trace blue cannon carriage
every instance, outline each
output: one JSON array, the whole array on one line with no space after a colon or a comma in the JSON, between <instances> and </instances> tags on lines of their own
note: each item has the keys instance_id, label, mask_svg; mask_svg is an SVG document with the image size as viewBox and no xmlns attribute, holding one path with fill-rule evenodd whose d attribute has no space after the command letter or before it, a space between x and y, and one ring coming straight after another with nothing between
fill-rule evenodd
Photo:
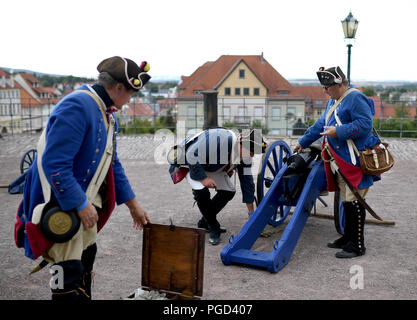
<instances>
[{"instance_id":1,"label":"blue cannon carriage","mask_svg":"<svg viewBox=\"0 0 417 320\"><path fill-rule=\"evenodd\" d=\"M287 264L295 247L312 209L321 192L326 191L327 185L323 162L321 158L320 147L313 147L307 152L292 155L290 148L284 141L275 141L268 148L263 156L261 165L257 180L257 194L258 204L257 208L251 217L236 236L230 236L229 242L223 249L220 254L222 262L226 265L235 264L247 265L264 268L273 273L277 272ZM281 236L280 240L276 240L273 245L272 251L268 252L255 251L251 249L257 239L261 234L267 224L275 227L281 225L289 215L294 206L292 216ZM343 225L336 218L336 228L339 233L343 233ZM335 215L339 215L339 211L335 209Z\"/></svg>"}]
</instances>

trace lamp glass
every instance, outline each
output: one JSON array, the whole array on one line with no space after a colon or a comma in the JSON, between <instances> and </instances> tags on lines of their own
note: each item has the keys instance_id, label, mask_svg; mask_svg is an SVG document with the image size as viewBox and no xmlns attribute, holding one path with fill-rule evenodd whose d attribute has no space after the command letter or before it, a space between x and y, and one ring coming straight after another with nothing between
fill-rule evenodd
<instances>
[{"instance_id":1,"label":"lamp glass","mask_svg":"<svg viewBox=\"0 0 417 320\"><path fill-rule=\"evenodd\" d=\"M355 36L358 26L359 21L353 17L352 13L350 12L348 16L342 22L343 31L345 36L345 38L351 39L355 38Z\"/></svg>"}]
</instances>

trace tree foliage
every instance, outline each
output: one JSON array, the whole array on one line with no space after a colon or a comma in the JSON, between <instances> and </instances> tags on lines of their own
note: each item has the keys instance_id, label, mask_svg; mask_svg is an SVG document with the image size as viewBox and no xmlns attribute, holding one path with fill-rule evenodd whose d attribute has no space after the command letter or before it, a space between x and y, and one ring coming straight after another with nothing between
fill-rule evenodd
<instances>
[{"instance_id":1,"label":"tree foliage","mask_svg":"<svg viewBox=\"0 0 417 320\"><path fill-rule=\"evenodd\" d=\"M380 136L385 137L396 137L413 138L417 138L417 132L403 132L406 131L417 131L417 121L414 121L406 119L400 120L402 119L395 119L391 118L391 119L382 120L378 119L374 119L373 124L374 122L374 127L378 132ZM400 129L402 132L401 134Z\"/></svg>"},{"instance_id":2,"label":"tree foliage","mask_svg":"<svg viewBox=\"0 0 417 320\"><path fill-rule=\"evenodd\" d=\"M78 77L70 75L66 76L56 76L46 75L42 75L37 77L41 83L42 86L47 87L54 87L55 85L62 84L67 85L65 84L73 85L77 83L93 82L96 79L83 77Z\"/></svg>"},{"instance_id":3,"label":"tree foliage","mask_svg":"<svg viewBox=\"0 0 417 320\"><path fill-rule=\"evenodd\" d=\"M363 94L364 94L368 97L374 96L376 95L376 91L374 89L370 88L363 88L362 90Z\"/></svg>"}]
</instances>

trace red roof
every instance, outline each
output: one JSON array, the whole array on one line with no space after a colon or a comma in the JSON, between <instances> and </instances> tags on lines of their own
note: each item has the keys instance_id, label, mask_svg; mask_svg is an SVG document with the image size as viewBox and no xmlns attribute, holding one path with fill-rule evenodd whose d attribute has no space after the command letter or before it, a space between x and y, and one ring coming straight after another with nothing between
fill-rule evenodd
<instances>
[{"instance_id":1,"label":"red roof","mask_svg":"<svg viewBox=\"0 0 417 320\"><path fill-rule=\"evenodd\" d=\"M324 90L321 86L294 86L293 89L297 91L298 91L299 95L304 97L310 99L322 100L325 104L329 98L329 95L326 94Z\"/></svg>"},{"instance_id":2,"label":"red roof","mask_svg":"<svg viewBox=\"0 0 417 320\"><path fill-rule=\"evenodd\" d=\"M4 76L6 77L10 76L9 75L7 72L0 68L0 77Z\"/></svg>"},{"instance_id":3,"label":"red roof","mask_svg":"<svg viewBox=\"0 0 417 320\"><path fill-rule=\"evenodd\" d=\"M166 98L168 99L163 99L157 100L158 105L159 103L160 111L167 109L165 110L167 110L176 106L177 100L174 98Z\"/></svg>"},{"instance_id":4,"label":"red roof","mask_svg":"<svg viewBox=\"0 0 417 320\"><path fill-rule=\"evenodd\" d=\"M300 97L298 89L296 89L269 64L269 62L259 55L246 56L224 55L214 62L207 62L201 66L189 77L182 77L182 82L179 86L179 97L185 97L194 96L194 90L212 90L218 88L227 77L237 66L240 62L244 62L248 67L264 85L268 91L268 97L276 97L281 96L277 91L287 91L286 97Z\"/></svg>"},{"instance_id":5,"label":"red roof","mask_svg":"<svg viewBox=\"0 0 417 320\"><path fill-rule=\"evenodd\" d=\"M29 73L20 73L20 74L26 81L30 81L32 85L34 83L39 83L40 85L40 82L33 74Z\"/></svg>"},{"instance_id":6,"label":"red roof","mask_svg":"<svg viewBox=\"0 0 417 320\"><path fill-rule=\"evenodd\" d=\"M134 103L136 104L130 103L129 102L128 107L126 110L129 115L134 116L153 116L155 112L154 111L150 105L146 103Z\"/></svg>"},{"instance_id":7,"label":"red roof","mask_svg":"<svg viewBox=\"0 0 417 320\"><path fill-rule=\"evenodd\" d=\"M20 74L24 80L41 100L43 104L44 103L58 103L60 97L62 97L58 94L57 90L51 87L43 87L40 82L38 78L36 78L33 74L29 73L20 73ZM42 94L47 93L49 97L47 98ZM38 85L34 86L35 82ZM14 83L17 84L16 80Z\"/></svg>"},{"instance_id":8,"label":"red roof","mask_svg":"<svg viewBox=\"0 0 417 320\"><path fill-rule=\"evenodd\" d=\"M382 107L381 98L378 96L372 96L368 98L372 99L374 101L375 113L374 118L378 118L382 116L383 113L381 107Z\"/></svg>"}]
</instances>

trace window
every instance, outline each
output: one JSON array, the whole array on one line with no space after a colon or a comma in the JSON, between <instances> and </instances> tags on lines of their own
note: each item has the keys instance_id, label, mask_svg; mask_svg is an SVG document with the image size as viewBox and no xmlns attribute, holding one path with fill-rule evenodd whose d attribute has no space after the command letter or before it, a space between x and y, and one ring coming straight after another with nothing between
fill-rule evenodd
<instances>
[{"instance_id":1,"label":"window","mask_svg":"<svg viewBox=\"0 0 417 320\"><path fill-rule=\"evenodd\" d=\"M230 106L223 106L223 121L229 121L231 119L231 115Z\"/></svg>"},{"instance_id":2,"label":"window","mask_svg":"<svg viewBox=\"0 0 417 320\"><path fill-rule=\"evenodd\" d=\"M239 123L245 123L246 121L247 107L245 106L239 106L238 109L238 116L236 118L236 122Z\"/></svg>"},{"instance_id":3,"label":"window","mask_svg":"<svg viewBox=\"0 0 417 320\"><path fill-rule=\"evenodd\" d=\"M240 79L244 79L245 77L245 70L244 69L240 69L239 72L239 77Z\"/></svg>"},{"instance_id":4,"label":"window","mask_svg":"<svg viewBox=\"0 0 417 320\"><path fill-rule=\"evenodd\" d=\"M196 117L196 107L194 106L189 106L187 109L187 119L192 120L194 120Z\"/></svg>"},{"instance_id":5,"label":"window","mask_svg":"<svg viewBox=\"0 0 417 320\"><path fill-rule=\"evenodd\" d=\"M272 120L276 121L281 120L281 108L279 107L272 107Z\"/></svg>"},{"instance_id":6,"label":"window","mask_svg":"<svg viewBox=\"0 0 417 320\"><path fill-rule=\"evenodd\" d=\"M249 88L244 88L243 91L243 95L245 96L249 96Z\"/></svg>"},{"instance_id":7,"label":"window","mask_svg":"<svg viewBox=\"0 0 417 320\"><path fill-rule=\"evenodd\" d=\"M277 93L278 91L278 95L288 95L289 93L289 91L287 90L278 90Z\"/></svg>"},{"instance_id":8,"label":"window","mask_svg":"<svg viewBox=\"0 0 417 320\"><path fill-rule=\"evenodd\" d=\"M230 87L226 87L225 89L225 93L224 91L225 96L230 96L231 94L231 88Z\"/></svg>"},{"instance_id":9,"label":"window","mask_svg":"<svg viewBox=\"0 0 417 320\"><path fill-rule=\"evenodd\" d=\"M240 96L241 95L241 91L240 88L235 88L235 94L236 96Z\"/></svg>"},{"instance_id":10,"label":"window","mask_svg":"<svg viewBox=\"0 0 417 320\"><path fill-rule=\"evenodd\" d=\"M259 96L260 94L260 89L258 88L254 88L254 92L253 95L255 96Z\"/></svg>"},{"instance_id":11,"label":"window","mask_svg":"<svg viewBox=\"0 0 417 320\"><path fill-rule=\"evenodd\" d=\"M280 135L280 129L271 129L270 132L271 135Z\"/></svg>"},{"instance_id":12,"label":"window","mask_svg":"<svg viewBox=\"0 0 417 320\"><path fill-rule=\"evenodd\" d=\"M288 107L287 110L287 114L288 118L294 118L296 115L296 108L294 107Z\"/></svg>"},{"instance_id":13,"label":"window","mask_svg":"<svg viewBox=\"0 0 417 320\"><path fill-rule=\"evenodd\" d=\"M258 106L255 106L254 109L254 120L262 120L263 118L263 108Z\"/></svg>"}]
</instances>

